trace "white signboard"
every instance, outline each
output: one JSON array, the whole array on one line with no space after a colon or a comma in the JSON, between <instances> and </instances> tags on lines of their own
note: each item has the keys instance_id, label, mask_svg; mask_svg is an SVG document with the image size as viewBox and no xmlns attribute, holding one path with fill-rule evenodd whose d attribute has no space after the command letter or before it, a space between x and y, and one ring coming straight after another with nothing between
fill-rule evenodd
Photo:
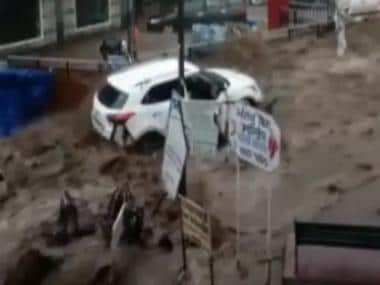
<instances>
[{"instance_id":1,"label":"white signboard","mask_svg":"<svg viewBox=\"0 0 380 285\"><path fill-rule=\"evenodd\" d=\"M279 128L273 118L269 115L259 110L242 103L240 103L233 106L230 119L230 139L232 147L240 158L258 167L267 171L272 171L279 166L280 158L280 151L281 137Z\"/></svg>"},{"instance_id":2,"label":"white signboard","mask_svg":"<svg viewBox=\"0 0 380 285\"><path fill-rule=\"evenodd\" d=\"M184 100L182 103L183 109L184 121L186 128L186 133L189 143L191 153L206 155L213 155L216 153L218 140L218 127L215 121L215 116L218 112L219 105L215 101L199 100Z\"/></svg>"},{"instance_id":3,"label":"white signboard","mask_svg":"<svg viewBox=\"0 0 380 285\"><path fill-rule=\"evenodd\" d=\"M164 156L162 172L162 176L166 190L168 191L169 198L174 199L177 195L179 186L187 155L187 146L181 114L181 98L177 96L173 96L171 103L168 122L168 126L164 152Z\"/></svg>"}]
</instances>

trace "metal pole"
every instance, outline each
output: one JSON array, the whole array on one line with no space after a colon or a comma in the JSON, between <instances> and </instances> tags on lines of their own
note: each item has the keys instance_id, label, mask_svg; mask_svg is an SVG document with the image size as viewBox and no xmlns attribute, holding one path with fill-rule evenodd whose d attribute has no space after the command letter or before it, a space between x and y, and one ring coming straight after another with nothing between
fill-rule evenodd
<instances>
[{"instance_id":1,"label":"metal pole","mask_svg":"<svg viewBox=\"0 0 380 285\"><path fill-rule=\"evenodd\" d=\"M211 215L209 212L207 217L208 221L209 235L209 243L210 247L209 258L209 262L210 280L210 285L214 285L215 283L214 270L214 266L213 245L213 241L212 226Z\"/></svg>"},{"instance_id":2,"label":"metal pole","mask_svg":"<svg viewBox=\"0 0 380 285\"><path fill-rule=\"evenodd\" d=\"M184 80L185 74L184 67L185 53L184 32L184 0L178 0L178 15L177 20L178 34L179 54L179 79L182 86L181 90L182 94L180 95L184 96L185 92L184 87Z\"/></svg>"},{"instance_id":3,"label":"metal pole","mask_svg":"<svg viewBox=\"0 0 380 285\"><path fill-rule=\"evenodd\" d=\"M179 63L178 61L179 73L178 75L179 79L180 95L184 97L185 93L185 85L184 62L185 58L184 28L183 22L184 14L184 0L178 0L178 15L176 24L178 28L178 34L179 56ZM187 262L186 245L183 220L183 211L181 214L181 238L182 244L183 264L183 268L186 273L187 267ZM187 190L186 183L187 185L186 177L187 159L186 159L179 187L179 193L185 197L187 196ZM181 116L182 124L184 125L182 109L182 105L180 109L181 111Z\"/></svg>"},{"instance_id":4,"label":"metal pole","mask_svg":"<svg viewBox=\"0 0 380 285\"><path fill-rule=\"evenodd\" d=\"M185 93L185 81L184 62L185 58L184 27L184 0L178 0L178 15L177 20L178 34L179 56L179 75L180 95L184 97ZM183 269L185 273L187 270L187 257L185 235L184 231L183 216L183 211L181 214L181 237L182 245L183 265ZM187 192L186 185L186 177L187 159L186 159L181 179L179 192L186 197ZM183 124L183 114L181 108L181 118Z\"/></svg>"},{"instance_id":5,"label":"metal pole","mask_svg":"<svg viewBox=\"0 0 380 285\"><path fill-rule=\"evenodd\" d=\"M235 207L236 215L236 259L237 263L236 264L238 270L241 266L240 261L240 210L240 193L241 189L240 184L240 163L238 155L237 154L235 158L236 168L236 203Z\"/></svg>"},{"instance_id":6,"label":"metal pole","mask_svg":"<svg viewBox=\"0 0 380 285\"><path fill-rule=\"evenodd\" d=\"M179 75L180 94L183 98L185 95L185 84L184 65L185 55L184 50L185 52L184 45L185 47L184 38L184 27L183 23L184 13L184 0L178 0L178 16L177 20L178 32L179 56L179 72L178 77ZM186 186L187 182L186 181L187 159L186 159L181 179L179 187L179 193L186 197L187 195ZM180 109L181 111L181 116L182 124L185 125L182 110L182 105ZM186 143L188 143L186 137Z\"/></svg>"},{"instance_id":7,"label":"metal pole","mask_svg":"<svg viewBox=\"0 0 380 285\"><path fill-rule=\"evenodd\" d=\"M187 260L186 243L184 229L183 217L183 213L181 208L181 216L180 220L181 224L181 240L182 248L183 266L183 272L186 272L187 270ZM182 203L181 200L180 198L180 203Z\"/></svg>"},{"instance_id":8,"label":"metal pole","mask_svg":"<svg viewBox=\"0 0 380 285\"><path fill-rule=\"evenodd\" d=\"M128 22L127 26L127 30L128 42L127 40L128 48L128 54L131 55L133 54L133 27L134 23L133 10L133 0L126 0L128 1L127 6L127 14L128 18L127 22Z\"/></svg>"},{"instance_id":9,"label":"metal pole","mask_svg":"<svg viewBox=\"0 0 380 285\"><path fill-rule=\"evenodd\" d=\"M267 191L267 227L266 244L267 250L266 248L267 254L267 272L266 285L270 285L271 283L271 278L272 258L272 249L271 251L272 243L272 188L270 187Z\"/></svg>"},{"instance_id":10,"label":"metal pole","mask_svg":"<svg viewBox=\"0 0 380 285\"><path fill-rule=\"evenodd\" d=\"M209 262L210 278L210 284L213 285L215 284L214 269L214 265L213 254L211 253L209 257Z\"/></svg>"}]
</instances>

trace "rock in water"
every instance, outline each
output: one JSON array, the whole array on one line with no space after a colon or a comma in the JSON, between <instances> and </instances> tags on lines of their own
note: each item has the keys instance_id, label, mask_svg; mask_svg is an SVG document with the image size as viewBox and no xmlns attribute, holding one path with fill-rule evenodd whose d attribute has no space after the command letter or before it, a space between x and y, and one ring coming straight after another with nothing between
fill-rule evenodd
<instances>
[{"instance_id":1,"label":"rock in water","mask_svg":"<svg viewBox=\"0 0 380 285\"><path fill-rule=\"evenodd\" d=\"M0 169L0 207L5 203L11 198L14 196L15 196L15 192L10 189L6 180L3 174Z\"/></svg>"},{"instance_id":2,"label":"rock in water","mask_svg":"<svg viewBox=\"0 0 380 285\"><path fill-rule=\"evenodd\" d=\"M173 243L170 238L168 234L164 234L164 236L163 234L159 240L158 245L158 246L166 252L170 253L171 252L173 251L174 247Z\"/></svg>"},{"instance_id":3,"label":"rock in water","mask_svg":"<svg viewBox=\"0 0 380 285\"><path fill-rule=\"evenodd\" d=\"M39 285L48 274L59 264L59 260L50 256L43 255L39 250L35 249L30 249L20 257L14 268L9 269L5 280L4 285Z\"/></svg>"},{"instance_id":4,"label":"rock in water","mask_svg":"<svg viewBox=\"0 0 380 285\"><path fill-rule=\"evenodd\" d=\"M96 285L100 284L105 285L116 285L120 283L120 273L111 265L106 265L101 267L97 270L95 274L88 283L88 285Z\"/></svg>"}]
</instances>

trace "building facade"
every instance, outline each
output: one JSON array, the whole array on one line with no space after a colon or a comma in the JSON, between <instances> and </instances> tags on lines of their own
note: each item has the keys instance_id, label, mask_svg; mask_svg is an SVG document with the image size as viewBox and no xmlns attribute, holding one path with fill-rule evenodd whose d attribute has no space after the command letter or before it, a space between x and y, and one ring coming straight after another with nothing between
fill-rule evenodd
<instances>
[{"instance_id":1,"label":"building facade","mask_svg":"<svg viewBox=\"0 0 380 285\"><path fill-rule=\"evenodd\" d=\"M16 0L0 0L0 52L8 52L16 50L35 48L50 44L56 43L59 36L59 27L61 27L61 31L64 38L69 38L80 35L92 33L120 26L121 21L121 17L120 13L122 0Z\"/></svg>"}]
</instances>

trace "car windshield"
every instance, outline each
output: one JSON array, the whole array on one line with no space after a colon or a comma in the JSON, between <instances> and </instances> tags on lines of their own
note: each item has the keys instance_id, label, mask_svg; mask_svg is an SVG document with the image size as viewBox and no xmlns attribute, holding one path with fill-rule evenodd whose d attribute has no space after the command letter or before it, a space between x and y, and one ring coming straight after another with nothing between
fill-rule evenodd
<instances>
[{"instance_id":1,"label":"car windshield","mask_svg":"<svg viewBox=\"0 0 380 285\"><path fill-rule=\"evenodd\" d=\"M216 87L216 92L219 93L222 91L224 91L229 85L230 84L228 80L221 76L217 74L210 71L208 71L202 70L201 73L205 79L207 79L210 83Z\"/></svg>"},{"instance_id":2,"label":"car windshield","mask_svg":"<svg viewBox=\"0 0 380 285\"><path fill-rule=\"evenodd\" d=\"M116 109L121 109L125 104L128 98L128 95L116 89L110 85L107 84L107 85L102 88L99 92L99 93L98 97L100 102L105 106L109 108Z\"/></svg>"}]
</instances>

